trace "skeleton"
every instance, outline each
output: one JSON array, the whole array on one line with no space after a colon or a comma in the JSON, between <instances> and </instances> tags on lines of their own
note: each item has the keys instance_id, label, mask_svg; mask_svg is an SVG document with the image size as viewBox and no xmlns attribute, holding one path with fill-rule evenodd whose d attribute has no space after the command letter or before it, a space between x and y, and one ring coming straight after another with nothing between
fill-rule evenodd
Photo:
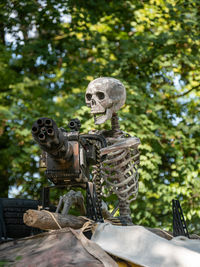
<instances>
[{"instance_id":1,"label":"skeleton","mask_svg":"<svg viewBox=\"0 0 200 267\"><path fill-rule=\"evenodd\" d=\"M126 98L126 93L125 88L119 80L112 78L102 77L96 79L89 83L86 93L85 98L87 106L91 108L91 112L94 116L95 124L101 124L111 119L111 131L100 131L106 139L108 147L101 149L101 155L107 155L106 159L101 164L101 174L110 192L116 194L119 202L118 206L121 219L127 224L131 224L131 214L129 204L136 199L138 191L138 175L139 157L138 146L140 143L139 139L131 136L121 131L119 125L118 117L116 112L124 105ZM95 173L94 175L94 182L95 180Z\"/></svg>"},{"instance_id":2,"label":"skeleton","mask_svg":"<svg viewBox=\"0 0 200 267\"><path fill-rule=\"evenodd\" d=\"M122 83L117 79L106 77L102 77L96 79L89 83L86 91L85 98L87 106L91 108L91 112L94 116L94 121L97 125L105 123L107 120L111 120L111 130L105 131L107 130L91 132L89 133L102 134L106 139L107 143L107 147L100 149L100 156L106 155L105 159L97 165L93 166L93 182L96 183L96 189L98 197L100 200L101 192L101 184L105 183L105 186L108 192L107 195L114 193L118 199L118 204L111 214L105 209L105 203L102 204L103 214L108 217L112 217L117 209L119 209L120 218L123 223L128 224L132 223L131 219L130 204L132 201L136 199L138 192L138 174L139 158L138 145L141 143L139 139L121 131L119 125L119 120L116 112L124 105L126 98L126 90ZM84 210L83 203L83 199L79 192L70 191L69 193L61 197L57 209L58 213L61 209L62 205L64 206L62 214L67 214L70 207L72 204L78 205L81 210Z\"/></svg>"}]
</instances>

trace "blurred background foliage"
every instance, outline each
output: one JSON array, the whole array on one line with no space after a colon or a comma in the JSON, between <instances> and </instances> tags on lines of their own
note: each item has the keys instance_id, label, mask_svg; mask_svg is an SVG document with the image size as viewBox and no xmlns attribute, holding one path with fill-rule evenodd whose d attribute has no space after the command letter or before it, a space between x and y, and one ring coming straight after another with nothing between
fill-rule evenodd
<instances>
[{"instance_id":1,"label":"blurred background foliage","mask_svg":"<svg viewBox=\"0 0 200 267\"><path fill-rule=\"evenodd\" d=\"M171 202L174 197L180 200L190 231L200 232L200 157L200 89L200 2L196 0L129 0L101 0L95 1L67 0L1 0L0 5L0 142L1 146L0 157L0 197L13 196L13 188L18 188L17 197L38 199L41 186L48 183L43 174L38 171L39 147L32 141L31 128L34 121L41 116L51 117L61 126L65 127L71 118L80 118L82 125L82 132L87 132L93 128L97 129L84 102L85 89L90 81L100 76L110 76L121 80L127 88L127 103L119 113L122 130L141 139L141 161L139 191L138 199L131 204L133 223L172 230Z\"/></svg>"}]
</instances>

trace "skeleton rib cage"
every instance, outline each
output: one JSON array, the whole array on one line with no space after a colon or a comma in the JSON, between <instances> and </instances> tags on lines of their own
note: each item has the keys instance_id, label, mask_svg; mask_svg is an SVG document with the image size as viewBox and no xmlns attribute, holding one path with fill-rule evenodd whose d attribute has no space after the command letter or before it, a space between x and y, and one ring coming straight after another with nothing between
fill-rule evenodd
<instances>
[{"instance_id":1,"label":"skeleton rib cage","mask_svg":"<svg viewBox=\"0 0 200 267\"><path fill-rule=\"evenodd\" d=\"M116 151L112 151L108 152L106 158L101 165L101 169L102 177L111 192L117 195L118 199L122 202L130 203L137 198L138 188L138 181L139 153L136 147L126 147L119 149ZM126 138L121 138L107 138L107 141L110 147L111 146L122 141L127 140Z\"/></svg>"}]
</instances>

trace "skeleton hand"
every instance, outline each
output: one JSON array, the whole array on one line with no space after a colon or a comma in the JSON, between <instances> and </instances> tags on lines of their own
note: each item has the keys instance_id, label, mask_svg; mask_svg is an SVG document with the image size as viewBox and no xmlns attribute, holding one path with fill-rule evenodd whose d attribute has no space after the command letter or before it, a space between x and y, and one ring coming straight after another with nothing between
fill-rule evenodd
<instances>
[{"instance_id":1,"label":"skeleton hand","mask_svg":"<svg viewBox=\"0 0 200 267\"><path fill-rule=\"evenodd\" d=\"M86 213L86 211L84 203L84 198L81 192L80 191L76 192L77 191L70 190L68 193L62 196L60 196L59 202L56 211L57 214L61 209L63 205L63 208L61 214L63 215L67 215L72 205L74 205L78 207L81 213L81 215L85 215Z\"/></svg>"}]
</instances>

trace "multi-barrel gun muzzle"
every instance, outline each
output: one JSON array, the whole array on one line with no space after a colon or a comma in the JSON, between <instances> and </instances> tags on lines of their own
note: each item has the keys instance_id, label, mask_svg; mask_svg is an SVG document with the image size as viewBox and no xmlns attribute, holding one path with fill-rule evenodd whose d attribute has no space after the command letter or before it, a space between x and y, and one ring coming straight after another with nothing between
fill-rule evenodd
<instances>
[{"instance_id":1,"label":"multi-barrel gun muzzle","mask_svg":"<svg viewBox=\"0 0 200 267\"><path fill-rule=\"evenodd\" d=\"M62 132L57 126L55 122L51 119L47 118L40 118L33 124L32 129L32 133L33 137L43 150L47 152L52 156L54 156L58 158L66 158L70 156L69 153L69 146L67 140L64 136Z\"/></svg>"}]
</instances>

